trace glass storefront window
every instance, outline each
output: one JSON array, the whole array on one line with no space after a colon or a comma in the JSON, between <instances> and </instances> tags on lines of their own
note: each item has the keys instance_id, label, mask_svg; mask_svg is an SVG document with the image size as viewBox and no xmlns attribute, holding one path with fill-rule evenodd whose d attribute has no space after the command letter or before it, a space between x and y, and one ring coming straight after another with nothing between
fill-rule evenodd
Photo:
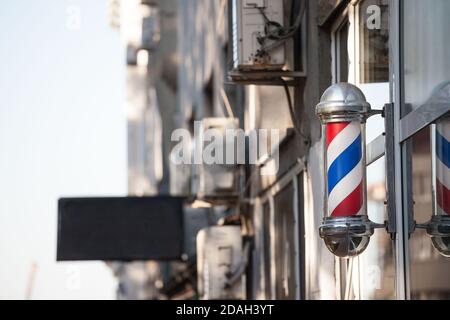
<instances>
[{"instance_id":1,"label":"glass storefront window","mask_svg":"<svg viewBox=\"0 0 450 320\"><path fill-rule=\"evenodd\" d=\"M442 256L439 253L433 246L431 239L424 230L416 229L409 240L410 271L411 287L411 299L446 299L450 298L450 259ZM412 169L411 167L414 218L418 224L428 223L434 211L433 206L433 196L432 187L435 176L433 168L433 150L431 142L432 131L436 127L430 126L421 131L412 138Z\"/></svg>"},{"instance_id":2,"label":"glass storefront window","mask_svg":"<svg viewBox=\"0 0 450 320\"><path fill-rule=\"evenodd\" d=\"M402 33L403 53L404 113L417 109L422 106L435 103L438 99L440 103L450 102L450 41L448 41L448 30L450 30L450 1L444 0L436 0L432 2L423 0L402 1ZM450 299L450 259L444 257L434 248L432 243L425 231L416 229L409 239L409 245L411 292L411 299ZM432 214L436 213L437 207L433 202L433 186L435 186L435 160L433 145L434 127L430 125L415 135L411 140L411 170L406 179L411 179L414 220L418 223L425 223L431 219Z\"/></svg>"},{"instance_id":3,"label":"glass storefront window","mask_svg":"<svg viewBox=\"0 0 450 320\"><path fill-rule=\"evenodd\" d=\"M389 235L383 230L376 230L370 241L369 245L365 252L359 257L361 264L362 273L361 278L361 299L391 299L395 297L394 264L393 244ZM371 220L377 223L383 223L387 218L384 204L386 193L384 168L385 158L382 157L367 168L367 187L368 213Z\"/></svg>"},{"instance_id":4,"label":"glass storefront window","mask_svg":"<svg viewBox=\"0 0 450 320\"><path fill-rule=\"evenodd\" d=\"M449 33L450 27L450 1L446 0L433 0L432 2L425 0L409 0L403 2L403 34L404 70L404 99L409 109L415 109L427 102L434 91L440 86L450 81L450 37Z\"/></svg>"},{"instance_id":5,"label":"glass storefront window","mask_svg":"<svg viewBox=\"0 0 450 320\"><path fill-rule=\"evenodd\" d=\"M403 114L407 113L425 105L431 106L438 101L442 103L450 103L450 37L448 33L450 29L450 0L435 0L431 2L423 0L409 0L401 2L402 23L403 81ZM431 125L418 133L408 142L411 146L411 159L405 159L405 165L411 164L411 168L403 179L411 179L412 194L413 218L419 224L427 223L443 204L442 199L436 197L442 189L436 188L436 173L442 173L437 169L434 144L436 125ZM416 229L409 240L410 295L412 299L450 299L450 259L442 256L433 246L431 239L424 230Z\"/></svg>"},{"instance_id":6,"label":"glass storefront window","mask_svg":"<svg viewBox=\"0 0 450 320\"><path fill-rule=\"evenodd\" d=\"M349 82L358 86L362 91L373 109L379 109L390 101L389 88L389 0L361 0L354 8L353 4L341 19L336 21L333 33L334 82ZM335 268L335 273L337 288L336 295L337 299L395 299L395 264L393 245L389 235L382 230L376 230L367 248L360 256L347 260L336 261ZM368 195L367 208L370 219L378 223L382 223L387 219L384 204L386 192L385 158L384 157L367 167L367 185ZM372 141L384 132L384 120L380 117L372 117L367 122L367 142Z\"/></svg>"},{"instance_id":7,"label":"glass storefront window","mask_svg":"<svg viewBox=\"0 0 450 320\"><path fill-rule=\"evenodd\" d=\"M362 0L359 5L359 39L360 43L359 50L359 83L368 83L389 82L389 0Z\"/></svg>"},{"instance_id":8,"label":"glass storefront window","mask_svg":"<svg viewBox=\"0 0 450 320\"><path fill-rule=\"evenodd\" d=\"M335 59L334 68L334 83L344 82L348 82L349 66L348 44L349 30L349 22L347 18L341 23L333 35L334 37L334 55Z\"/></svg>"}]
</instances>

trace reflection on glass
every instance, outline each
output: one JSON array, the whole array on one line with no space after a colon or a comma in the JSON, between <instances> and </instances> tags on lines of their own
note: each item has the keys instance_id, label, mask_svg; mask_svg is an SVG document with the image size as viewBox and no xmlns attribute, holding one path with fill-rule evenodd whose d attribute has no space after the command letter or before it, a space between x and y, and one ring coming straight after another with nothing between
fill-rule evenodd
<instances>
[{"instance_id":1,"label":"reflection on glass","mask_svg":"<svg viewBox=\"0 0 450 320\"><path fill-rule=\"evenodd\" d=\"M336 44L334 49L335 51L336 62L335 78L335 82L347 82L348 80L349 65L348 46L349 22L347 18L338 28L335 33L335 42Z\"/></svg>"},{"instance_id":2,"label":"reflection on glass","mask_svg":"<svg viewBox=\"0 0 450 320\"><path fill-rule=\"evenodd\" d=\"M411 236L409 243L411 288L411 297L414 299L445 299L450 298L450 259L441 256L434 246L427 233L421 230L416 230ZM419 223L425 223L430 220L433 209L433 199L432 186L433 180L431 140L430 133L430 128L426 128L414 136L412 140L412 187L414 206L414 219Z\"/></svg>"},{"instance_id":3,"label":"reflection on glass","mask_svg":"<svg viewBox=\"0 0 450 320\"><path fill-rule=\"evenodd\" d=\"M446 115L436 121L436 124L432 126L432 142L433 150L432 154L433 160L433 209L434 214L430 222L427 227L427 233L430 236L434 246L443 256L450 257L450 115Z\"/></svg>"},{"instance_id":4,"label":"reflection on glass","mask_svg":"<svg viewBox=\"0 0 450 320\"><path fill-rule=\"evenodd\" d=\"M359 55L360 67L360 83L389 82L389 0L365 0L360 2L359 11L359 27L360 49Z\"/></svg>"},{"instance_id":5,"label":"reflection on glass","mask_svg":"<svg viewBox=\"0 0 450 320\"><path fill-rule=\"evenodd\" d=\"M409 0L403 2L403 21L404 71L405 93L405 101L414 109L418 108L426 102L439 85L450 80L450 43L449 39L450 21L450 1L446 0L433 0L431 6L430 1L422 0Z\"/></svg>"},{"instance_id":6,"label":"reflection on glass","mask_svg":"<svg viewBox=\"0 0 450 320\"><path fill-rule=\"evenodd\" d=\"M361 299L390 299L394 298L395 292L393 244L388 233L381 229L376 230L367 249L360 257L361 262L364 273L361 279L362 283ZM385 181L385 158L383 157L367 167L367 184L368 214L371 220L377 223L383 223L387 218L384 204L386 192Z\"/></svg>"},{"instance_id":7,"label":"reflection on glass","mask_svg":"<svg viewBox=\"0 0 450 320\"><path fill-rule=\"evenodd\" d=\"M361 299L365 300L380 299L393 299L395 296L395 292L393 243L388 234L383 230L376 230L367 248L360 256L347 260L341 260L337 266L338 268L337 273L341 287L341 292L337 295L342 299ZM367 167L367 208L368 214L371 220L376 223L383 223L387 218L384 202L386 193L384 168L385 158L383 157Z\"/></svg>"},{"instance_id":8,"label":"reflection on glass","mask_svg":"<svg viewBox=\"0 0 450 320\"><path fill-rule=\"evenodd\" d=\"M450 103L450 43L448 33L450 29L450 0L435 0L431 2L422 0L402 1L404 62L404 103L412 110L425 106L431 110L436 110ZM447 125L446 120L438 120L437 125L423 130L412 138L412 171L411 169L414 206L414 218L417 223L427 223L432 217L432 212L436 214L430 222L446 213L448 202L446 197L447 176L447 170L442 148L442 140L436 140L447 135ZM411 291L411 297L417 299L443 299L450 298L450 259L444 257L434 248L433 243L427 235L430 231L430 223L426 232L417 229L412 235L409 242ZM434 155L439 152L439 156Z\"/></svg>"},{"instance_id":9,"label":"reflection on glass","mask_svg":"<svg viewBox=\"0 0 450 320\"><path fill-rule=\"evenodd\" d=\"M435 215L450 215L450 147L449 143L450 139L450 117L444 117L437 121L432 130L433 134L434 146L433 158L434 158L433 164L434 164L435 179L433 179L434 187L434 211Z\"/></svg>"}]
</instances>

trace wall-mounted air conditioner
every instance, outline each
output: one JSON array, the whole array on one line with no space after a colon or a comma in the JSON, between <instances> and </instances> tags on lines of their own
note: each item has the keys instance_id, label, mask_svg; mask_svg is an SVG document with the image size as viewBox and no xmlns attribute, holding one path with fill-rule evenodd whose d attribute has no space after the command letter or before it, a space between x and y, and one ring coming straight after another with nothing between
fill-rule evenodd
<instances>
[{"instance_id":1,"label":"wall-mounted air conditioner","mask_svg":"<svg viewBox=\"0 0 450 320\"><path fill-rule=\"evenodd\" d=\"M283 42L271 49L267 50L265 48L276 44L279 32L284 26L283 5L283 1L276 0L272 1L268 0L238 0L234 2L233 15L233 65L234 69L243 70L253 70L276 69L281 70L285 63L285 46Z\"/></svg>"},{"instance_id":2,"label":"wall-mounted air conditioner","mask_svg":"<svg viewBox=\"0 0 450 320\"><path fill-rule=\"evenodd\" d=\"M300 0L232 0L230 13L231 17L230 26L231 24L229 47L229 53L232 63L227 75L230 81L236 83L275 84L280 85L280 77L294 80L305 76L304 50L305 46L304 40L304 31L300 37L299 30L306 31L305 18L306 1Z\"/></svg>"},{"instance_id":3,"label":"wall-mounted air conditioner","mask_svg":"<svg viewBox=\"0 0 450 320\"><path fill-rule=\"evenodd\" d=\"M198 292L201 299L244 299L245 288L242 273L235 273L240 270L241 264L244 263L241 231L239 226L215 226L202 229L197 236L197 260ZM231 275L235 274L239 275L235 280Z\"/></svg>"},{"instance_id":4,"label":"wall-mounted air conditioner","mask_svg":"<svg viewBox=\"0 0 450 320\"><path fill-rule=\"evenodd\" d=\"M245 141L244 132L239 129L239 121L235 118L206 118L197 123L195 130L195 143L193 161L193 170L192 193L199 199L217 203L218 202L227 203L238 197L242 166L245 161L245 145L241 144ZM243 138L239 140L239 135Z\"/></svg>"}]
</instances>

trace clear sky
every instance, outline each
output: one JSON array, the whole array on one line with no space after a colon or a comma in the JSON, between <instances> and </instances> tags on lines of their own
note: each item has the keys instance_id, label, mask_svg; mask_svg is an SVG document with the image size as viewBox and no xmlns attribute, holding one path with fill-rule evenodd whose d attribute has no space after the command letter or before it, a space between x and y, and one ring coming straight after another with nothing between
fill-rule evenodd
<instances>
[{"instance_id":1,"label":"clear sky","mask_svg":"<svg viewBox=\"0 0 450 320\"><path fill-rule=\"evenodd\" d=\"M126 124L124 104L125 66L125 53L117 32L109 27L107 19L106 0L0 0L0 299L24 299L32 263L37 263L32 299L55 298L114 298L116 282L110 271L102 262L56 263L57 198L64 196L124 195L126 191Z\"/></svg>"}]
</instances>

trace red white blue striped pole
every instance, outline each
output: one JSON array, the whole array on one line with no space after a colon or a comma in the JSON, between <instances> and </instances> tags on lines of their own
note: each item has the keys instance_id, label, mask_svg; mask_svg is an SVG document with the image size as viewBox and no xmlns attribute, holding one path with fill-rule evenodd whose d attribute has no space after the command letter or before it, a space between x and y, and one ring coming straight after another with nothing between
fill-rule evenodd
<instances>
[{"instance_id":1,"label":"red white blue striped pole","mask_svg":"<svg viewBox=\"0 0 450 320\"><path fill-rule=\"evenodd\" d=\"M365 167L363 155L363 135L362 124L358 121L346 121L344 122L335 122L326 124L326 152L327 174L327 192L328 196L327 207L328 216L335 217L347 217L366 214L365 209L364 197Z\"/></svg>"},{"instance_id":2,"label":"red white blue striped pole","mask_svg":"<svg viewBox=\"0 0 450 320\"><path fill-rule=\"evenodd\" d=\"M433 245L441 255L450 258L450 112L448 112L439 118L431 128L432 142L433 176L433 214L429 222L425 225L427 233L431 238ZM450 81L446 81L436 87L429 98L427 103L448 105L450 101Z\"/></svg>"},{"instance_id":3,"label":"red white blue striped pole","mask_svg":"<svg viewBox=\"0 0 450 320\"><path fill-rule=\"evenodd\" d=\"M435 170L436 174L435 181L435 213L438 215L450 215L450 119L444 118L436 123L435 136Z\"/></svg>"},{"instance_id":4,"label":"red white blue striped pole","mask_svg":"<svg viewBox=\"0 0 450 320\"><path fill-rule=\"evenodd\" d=\"M367 216L366 201L366 184L365 127L366 119L372 114L370 105L366 100L364 94L356 86L346 83L340 83L330 86L323 94L320 102L316 107L316 113L322 123L322 129L324 156L324 183L325 187L324 204L324 219L319 228L319 234L327 247L334 255L344 258L348 258L356 256L365 250L374 231L374 225Z\"/></svg>"}]
</instances>

